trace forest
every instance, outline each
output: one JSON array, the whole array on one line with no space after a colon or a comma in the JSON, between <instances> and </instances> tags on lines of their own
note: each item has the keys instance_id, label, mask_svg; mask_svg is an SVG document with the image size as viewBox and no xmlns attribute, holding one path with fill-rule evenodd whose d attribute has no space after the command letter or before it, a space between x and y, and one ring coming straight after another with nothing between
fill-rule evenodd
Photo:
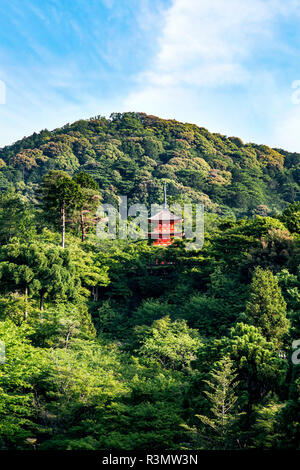
<instances>
[{"instance_id":1,"label":"forest","mask_svg":"<svg viewBox=\"0 0 300 470\"><path fill-rule=\"evenodd\" d=\"M116 113L107 118L99 116L73 123L52 131L44 130L0 150L0 450L199 450L300 449L300 349L300 250L300 154L241 141L238 137L227 137L198 126L139 113ZM109 203L117 207L120 195L127 195L129 203L162 204L164 180L168 189L168 203L202 203L205 209L204 244L201 250L186 250L186 239L176 240L167 248L153 246L150 240L101 240L96 236L97 209L100 203Z\"/></svg>"}]
</instances>

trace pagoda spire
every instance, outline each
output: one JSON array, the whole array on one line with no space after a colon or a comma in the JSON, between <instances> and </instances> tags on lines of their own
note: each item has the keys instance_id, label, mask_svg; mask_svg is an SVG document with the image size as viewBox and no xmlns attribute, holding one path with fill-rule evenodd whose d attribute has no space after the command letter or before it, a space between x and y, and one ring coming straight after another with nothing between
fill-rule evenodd
<instances>
[{"instance_id":1,"label":"pagoda spire","mask_svg":"<svg viewBox=\"0 0 300 470\"><path fill-rule=\"evenodd\" d=\"M166 183L164 179L164 200L163 209L167 209L167 198Z\"/></svg>"}]
</instances>

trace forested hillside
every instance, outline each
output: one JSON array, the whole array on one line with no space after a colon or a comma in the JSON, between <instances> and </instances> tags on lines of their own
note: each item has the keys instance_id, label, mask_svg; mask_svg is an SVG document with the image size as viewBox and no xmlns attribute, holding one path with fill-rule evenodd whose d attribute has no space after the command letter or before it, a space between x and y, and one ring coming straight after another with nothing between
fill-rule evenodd
<instances>
[{"instance_id":1,"label":"forested hillside","mask_svg":"<svg viewBox=\"0 0 300 470\"><path fill-rule=\"evenodd\" d=\"M237 137L226 137L219 134L213 134L192 124L183 124L176 121L166 120L140 113L113 114L110 119L98 117L88 120L82 120L53 131L43 131L0 150L0 189L5 190L13 186L33 201L35 192L43 176L51 170L62 170L72 174L81 170L93 177L99 185L104 202L116 202L116 195L127 195L131 201L153 203L161 199L162 191L161 179L165 178L168 183L168 190L171 200L183 200L204 203L207 211L223 214L251 215L255 214L268 215L299 199L300 163L300 154L290 153L263 145L245 144Z\"/></svg>"},{"instance_id":2,"label":"forested hillside","mask_svg":"<svg viewBox=\"0 0 300 470\"><path fill-rule=\"evenodd\" d=\"M300 421L300 355L292 344L300 339L300 212L299 192L300 155L253 144L245 144L237 137L224 137L193 125L164 120L143 114L114 114L110 120L100 117L75 123L53 131L43 131L0 150L0 341L0 449L76 450L201 449L299 449ZM101 240L95 235L96 211L99 201L117 204L119 195L127 195L130 202L162 203L164 178L168 187L169 202L203 202L205 206L205 241L200 251L185 250L185 240L179 240L167 248L154 247L150 241Z\"/></svg>"}]
</instances>

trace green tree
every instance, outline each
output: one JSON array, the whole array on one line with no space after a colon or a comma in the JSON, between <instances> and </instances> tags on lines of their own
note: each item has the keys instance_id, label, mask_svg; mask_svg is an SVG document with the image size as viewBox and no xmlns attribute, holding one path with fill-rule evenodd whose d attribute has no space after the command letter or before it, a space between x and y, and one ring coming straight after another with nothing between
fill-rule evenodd
<instances>
[{"instance_id":1,"label":"green tree","mask_svg":"<svg viewBox=\"0 0 300 470\"><path fill-rule=\"evenodd\" d=\"M57 171L53 170L44 177L41 184L40 192L40 198L41 204L45 217L55 225L57 225L57 219L61 219L61 244L64 249L65 246L66 217L73 213L81 202L82 195L80 189L80 185L75 181L66 173L62 171Z\"/></svg>"},{"instance_id":2,"label":"green tree","mask_svg":"<svg viewBox=\"0 0 300 470\"><path fill-rule=\"evenodd\" d=\"M81 302L92 294L90 290L95 286L108 284L107 267L95 260L93 256L77 246L74 239L70 247L64 249L45 240L37 239L28 243L16 239L11 243L4 246L0 249L0 277L1 281L0 292L6 294L22 292L28 305L29 298L38 300L41 312L44 308L44 301L53 302ZM26 306L25 315L26 319L28 310Z\"/></svg>"},{"instance_id":3,"label":"green tree","mask_svg":"<svg viewBox=\"0 0 300 470\"><path fill-rule=\"evenodd\" d=\"M275 400L269 399L266 403L260 404L256 406L254 411L255 417L255 421L252 427L252 431L253 435L252 440L253 443L252 446L257 449L272 449L277 448L280 441L283 437L279 427L280 415L284 407L284 403L279 403Z\"/></svg>"},{"instance_id":4,"label":"green tree","mask_svg":"<svg viewBox=\"0 0 300 470\"><path fill-rule=\"evenodd\" d=\"M235 428L240 415L237 411L237 404L238 396L235 389L238 385L236 369L234 370L232 361L228 356L224 356L220 361L216 363L210 374L210 380L203 381L208 385L209 390L204 391L210 405L210 416L196 414L196 417L200 419L204 426L201 440L204 442L204 447L211 449L229 449L238 447L238 435Z\"/></svg>"},{"instance_id":5,"label":"green tree","mask_svg":"<svg viewBox=\"0 0 300 470\"><path fill-rule=\"evenodd\" d=\"M25 198L14 192L8 192L0 195L0 242L5 243L10 242L11 238L16 236L24 238L34 236L35 233L34 216L33 212Z\"/></svg>"},{"instance_id":6,"label":"green tree","mask_svg":"<svg viewBox=\"0 0 300 470\"><path fill-rule=\"evenodd\" d=\"M300 202L296 202L296 203L289 205L283 212L281 219L291 233L300 233Z\"/></svg>"},{"instance_id":7,"label":"green tree","mask_svg":"<svg viewBox=\"0 0 300 470\"><path fill-rule=\"evenodd\" d=\"M249 299L246 303L245 318L247 322L259 328L268 341L272 341L279 346L282 342L283 336L288 330L289 326L289 322L286 316L286 303L283 297L277 278L268 270L264 270L259 267L257 267L254 273L250 289Z\"/></svg>"},{"instance_id":8,"label":"green tree","mask_svg":"<svg viewBox=\"0 0 300 470\"><path fill-rule=\"evenodd\" d=\"M82 172L77 173L73 179L79 185L81 189L81 198L78 198L77 207L78 207L79 217L81 232L81 237L82 243L85 239L86 233L86 227L91 225L95 225L96 221L96 210L99 204L100 197L99 190L99 186L93 178L89 174Z\"/></svg>"},{"instance_id":9,"label":"green tree","mask_svg":"<svg viewBox=\"0 0 300 470\"><path fill-rule=\"evenodd\" d=\"M0 447L2 450L13 449L25 449L28 445L25 440L32 437L35 438L37 430L33 405L34 399L34 389L35 385L39 380L47 366L46 355L41 351L30 344L29 336L33 331L25 324L18 327L10 321L0 322L0 340L5 346L5 362L0 364Z\"/></svg>"},{"instance_id":10,"label":"green tree","mask_svg":"<svg viewBox=\"0 0 300 470\"><path fill-rule=\"evenodd\" d=\"M242 323L238 323L235 327L231 328L229 335L202 344L197 355L197 368L202 376L208 373L217 359L221 359L225 356L229 356L234 363L234 367L238 374L239 385L238 387L239 401L243 411L247 412L246 421L250 424L253 406L260 402L271 392L275 392L281 389L286 381L289 365L287 361L279 355L276 343L267 340L255 326Z\"/></svg>"},{"instance_id":11,"label":"green tree","mask_svg":"<svg viewBox=\"0 0 300 470\"><path fill-rule=\"evenodd\" d=\"M181 369L190 365L191 361L196 359L196 353L201 343L199 335L197 331L189 328L184 320L178 320L171 322L170 317L167 316L155 321L151 327L136 327L136 333L140 343L139 354L144 357L158 362L164 367L175 369Z\"/></svg>"},{"instance_id":12,"label":"green tree","mask_svg":"<svg viewBox=\"0 0 300 470\"><path fill-rule=\"evenodd\" d=\"M98 439L103 433L103 426L100 420L109 404L116 402L120 396L128 392L128 386L120 375L121 371L118 354L115 348L109 346L99 342L81 340L77 338L72 338L67 347L64 341L63 348L57 348L48 350L49 366L40 383L41 396L36 408L36 412L39 417L44 417L41 436L41 449L64 449L68 450L87 449L99 449Z\"/></svg>"},{"instance_id":13,"label":"green tree","mask_svg":"<svg viewBox=\"0 0 300 470\"><path fill-rule=\"evenodd\" d=\"M300 432L300 364L294 364L292 370L292 377L289 388L289 394L284 406L281 411L279 418L279 430L281 437L278 446L283 449L287 449L300 450L299 438ZM299 359L299 352L298 357Z\"/></svg>"}]
</instances>

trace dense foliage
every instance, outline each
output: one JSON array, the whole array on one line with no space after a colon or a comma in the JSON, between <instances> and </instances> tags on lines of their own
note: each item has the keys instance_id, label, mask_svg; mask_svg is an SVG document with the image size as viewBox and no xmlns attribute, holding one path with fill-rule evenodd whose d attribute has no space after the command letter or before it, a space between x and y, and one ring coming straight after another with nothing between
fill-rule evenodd
<instances>
[{"instance_id":1,"label":"dense foliage","mask_svg":"<svg viewBox=\"0 0 300 470\"><path fill-rule=\"evenodd\" d=\"M292 346L300 337L300 254L299 155L252 144L244 145L240 139L213 134L202 128L141 114L114 114L110 120L101 117L68 125L52 132L44 131L0 150L0 244L0 339L5 345L5 361L0 366L0 449L124 449L299 449L300 419L300 361ZM117 195L124 194L133 202L161 203L163 190L162 179L166 179L171 202L203 202L206 206L204 247L198 251L185 250L185 240L177 241L168 248L156 248L149 241L100 240L95 236L96 210L99 200L117 204Z\"/></svg>"},{"instance_id":2,"label":"dense foliage","mask_svg":"<svg viewBox=\"0 0 300 470\"><path fill-rule=\"evenodd\" d=\"M272 149L264 145L244 144L238 137L228 137L210 132L191 124L183 124L173 120L166 120L140 113L115 113L109 119L99 116L89 120L81 120L51 132L46 130L19 141L13 145L0 149L0 189L5 190L14 187L34 202L37 188L43 176L51 170L65 171L72 175L80 170L93 177L100 187L100 193L104 202L116 202L116 195L127 195L130 201L154 203L161 199L162 192L161 177L168 181L168 192L171 200L183 200L204 203L207 211L230 215L234 213L240 215L271 215L286 207L287 203L293 203L299 199L300 154L286 152L280 149Z\"/></svg>"}]
</instances>

